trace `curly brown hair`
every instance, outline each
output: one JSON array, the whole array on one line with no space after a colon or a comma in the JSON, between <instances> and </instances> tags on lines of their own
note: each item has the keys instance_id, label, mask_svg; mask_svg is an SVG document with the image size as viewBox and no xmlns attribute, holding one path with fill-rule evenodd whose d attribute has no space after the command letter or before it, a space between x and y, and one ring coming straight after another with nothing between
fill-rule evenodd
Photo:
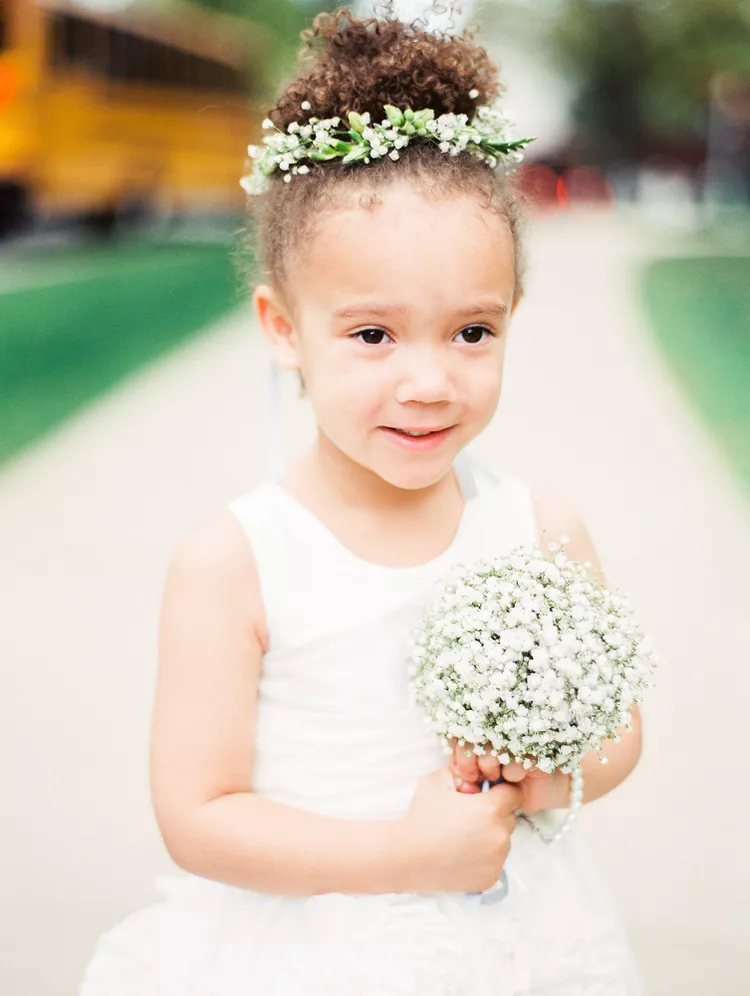
<instances>
[{"instance_id":1,"label":"curly brown hair","mask_svg":"<svg viewBox=\"0 0 750 996\"><path fill-rule=\"evenodd\" d=\"M345 118L348 111L367 112L376 120L382 119L384 103L411 109L431 108L436 113L465 113L470 119L477 104L490 103L503 92L496 69L484 48L475 43L471 28L459 34L433 33L420 21L405 23L390 15L360 18L344 6L331 13L319 13L311 28L302 31L301 72L285 85L267 116L281 130L305 116ZM440 152L433 143L415 142L403 149L397 162L385 157L367 164L311 163L309 173L285 184L277 173L272 175L266 192L250 197L251 219L256 220L259 261L273 287L291 304L286 292L286 262L289 255L311 240L322 207L359 188L361 205L365 208L378 201L376 190L396 178L414 180L421 192L435 196L474 194L485 208L504 218L513 237L515 265L515 301L522 295L525 265L521 234L525 214L523 197L512 175L488 168L486 163L467 154L453 157ZM312 109L301 111L302 101L308 101ZM475 98L468 97L471 90L479 92Z\"/></svg>"}]
</instances>

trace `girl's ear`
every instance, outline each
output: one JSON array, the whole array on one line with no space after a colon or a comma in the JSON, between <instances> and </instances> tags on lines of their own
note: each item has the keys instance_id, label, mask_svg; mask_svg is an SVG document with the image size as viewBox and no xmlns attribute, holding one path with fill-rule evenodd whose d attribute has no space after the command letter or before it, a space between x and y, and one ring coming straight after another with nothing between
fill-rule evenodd
<instances>
[{"instance_id":1,"label":"girl's ear","mask_svg":"<svg viewBox=\"0 0 750 996\"><path fill-rule=\"evenodd\" d=\"M520 286L516 285L514 289L514 294L511 306L510 317L512 317L516 310L524 295L523 289Z\"/></svg>"},{"instance_id":2,"label":"girl's ear","mask_svg":"<svg viewBox=\"0 0 750 996\"><path fill-rule=\"evenodd\" d=\"M299 370L300 364L298 348L298 338L296 330L285 305L276 291L269 285L262 284L257 286L253 294L253 306L262 330L269 340L274 358L281 368L287 370Z\"/></svg>"}]
</instances>

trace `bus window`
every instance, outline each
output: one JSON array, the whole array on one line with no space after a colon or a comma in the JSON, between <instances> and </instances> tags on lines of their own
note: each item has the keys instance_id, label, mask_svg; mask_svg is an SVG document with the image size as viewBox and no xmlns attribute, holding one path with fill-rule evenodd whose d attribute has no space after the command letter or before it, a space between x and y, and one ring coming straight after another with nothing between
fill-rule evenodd
<instances>
[{"instance_id":1,"label":"bus window","mask_svg":"<svg viewBox=\"0 0 750 996\"><path fill-rule=\"evenodd\" d=\"M172 46L166 45L163 47L162 82L170 86L174 85L176 73L176 64L177 52Z\"/></svg>"},{"instance_id":2,"label":"bus window","mask_svg":"<svg viewBox=\"0 0 750 996\"><path fill-rule=\"evenodd\" d=\"M146 62L146 52L143 40L133 34L127 33L125 37L126 41L126 78L129 83L137 83L143 80L145 76Z\"/></svg>"},{"instance_id":3,"label":"bus window","mask_svg":"<svg viewBox=\"0 0 750 996\"><path fill-rule=\"evenodd\" d=\"M105 73L108 79L115 80L121 80L125 79L126 73L126 56L125 37L122 31L111 27L108 31L108 56Z\"/></svg>"},{"instance_id":4,"label":"bus window","mask_svg":"<svg viewBox=\"0 0 750 996\"><path fill-rule=\"evenodd\" d=\"M76 24L75 19L66 14L54 13L50 19L50 42L48 49L50 65L57 70L70 65L75 61L76 49L75 28Z\"/></svg>"},{"instance_id":5,"label":"bus window","mask_svg":"<svg viewBox=\"0 0 750 996\"><path fill-rule=\"evenodd\" d=\"M0 0L0 52L9 46L7 17L4 2L4 0Z\"/></svg>"},{"instance_id":6,"label":"bus window","mask_svg":"<svg viewBox=\"0 0 750 996\"><path fill-rule=\"evenodd\" d=\"M214 63L210 60L201 57L198 61L198 83L201 88L212 89L215 83L215 79L213 71Z\"/></svg>"},{"instance_id":7,"label":"bus window","mask_svg":"<svg viewBox=\"0 0 750 996\"><path fill-rule=\"evenodd\" d=\"M63 16L54 12L49 19L49 42L47 48L48 59L50 66L54 69L58 68L64 63L63 54Z\"/></svg>"},{"instance_id":8,"label":"bus window","mask_svg":"<svg viewBox=\"0 0 750 996\"><path fill-rule=\"evenodd\" d=\"M51 36L49 48L50 63L55 68L70 66L80 66L92 72L100 71L106 60L107 39L106 30L91 22L65 14L54 14L50 20L50 28Z\"/></svg>"},{"instance_id":9,"label":"bus window","mask_svg":"<svg viewBox=\"0 0 750 996\"><path fill-rule=\"evenodd\" d=\"M68 38L67 54L70 61L75 64L90 64L95 53L95 29L92 23L76 18L71 18L69 22L70 26Z\"/></svg>"},{"instance_id":10,"label":"bus window","mask_svg":"<svg viewBox=\"0 0 750 996\"><path fill-rule=\"evenodd\" d=\"M173 72L173 82L175 86L183 88L187 85L188 75L188 58L187 53L177 48L174 53Z\"/></svg>"},{"instance_id":11,"label":"bus window","mask_svg":"<svg viewBox=\"0 0 750 996\"><path fill-rule=\"evenodd\" d=\"M140 44L142 48L143 55L142 59L140 81L146 83L151 83L156 80L158 73L158 44L150 40L141 40Z\"/></svg>"}]
</instances>

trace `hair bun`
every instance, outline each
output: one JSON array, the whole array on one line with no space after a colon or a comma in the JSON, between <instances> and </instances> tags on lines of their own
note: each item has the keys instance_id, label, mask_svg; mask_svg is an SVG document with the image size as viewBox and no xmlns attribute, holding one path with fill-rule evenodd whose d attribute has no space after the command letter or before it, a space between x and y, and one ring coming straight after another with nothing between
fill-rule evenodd
<instances>
[{"instance_id":1,"label":"hair bun","mask_svg":"<svg viewBox=\"0 0 750 996\"><path fill-rule=\"evenodd\" d=\"M382 18L359 18L344 6L333 13L321 13L301 36L305 44L301 56L310 65L288 85L269 114L275 125L283 130L293 121L312 115L322 118L345 116L348 111L368 112L379 121L385 104L416 109L432 108L436 115L447 113L466 113L470 118L477 104L491 103L502 90L495 67L482 47L476 44L469 30L453 35L431 33L420 22L406 23L389 16ZM311 110L300 109L303 101L309 102Z\"/></svg>"}]
</instances>

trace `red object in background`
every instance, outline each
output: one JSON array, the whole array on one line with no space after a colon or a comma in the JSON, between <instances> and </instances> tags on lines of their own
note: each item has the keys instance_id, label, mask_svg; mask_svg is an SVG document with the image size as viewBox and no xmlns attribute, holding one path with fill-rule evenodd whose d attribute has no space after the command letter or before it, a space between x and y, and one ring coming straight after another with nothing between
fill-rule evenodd
<instances>
[{"instance_id":1,"label":"red object in background","mask_svg":"<svg viewBox=\"0 0 750 996\"><path fill-rule=\"evenodd\" d=\"M560 179L560 183L565 189L566 202L569 207L592 205L599 207L611 207L615 200L614 192L610 183L599 170L593 167L581 165L572 167L566 170Z\"/></svg>"},{"instance_id":2,"label":"red object in background","mask_svg":"<svg viewBox=\"0 0 750 996\"><path fill-rule=\"evenodd\" d=\"M564 177L557 177L556 192L558 203L561 208L567 208L569 200L568 192Z\"/></svg>"},{"instance_id":3,"label":"red object in background","mask_svg":"<svg viewBox=\"0 0 750 996\"><path fill-rule=\"evenodd\" d=\"M15 67L9 62L0 59L0 111L11 104L16 95L18 83Z\"/></svg>"},{"instance_id":4,"label":"red object in background","mask_svg":"<svg viewBox=\"0 0 750 996\"><path fill-rule=\"evenodd\" d=\"M518 180L523 193L538 213L547 213L584 207L611 208L616 201L612 186L603 174L594 167L584 165L564 166L560 163L556 169L544 163L536 162L520 166Z\"/></svg>"},{"instance_id":5,"label":"red object in background","mask_svg":"<svg viewBox=\"0 0 750 996\"><path fill-rule=\"evenodd\" d=\"M529 163L519 167L518 176L519 185L524 195L532 204L537 211L544 212L554 211L566 206L565 202L560 196L558 175L552 168L542 163Z\"/></svg>"}]
</instances>

